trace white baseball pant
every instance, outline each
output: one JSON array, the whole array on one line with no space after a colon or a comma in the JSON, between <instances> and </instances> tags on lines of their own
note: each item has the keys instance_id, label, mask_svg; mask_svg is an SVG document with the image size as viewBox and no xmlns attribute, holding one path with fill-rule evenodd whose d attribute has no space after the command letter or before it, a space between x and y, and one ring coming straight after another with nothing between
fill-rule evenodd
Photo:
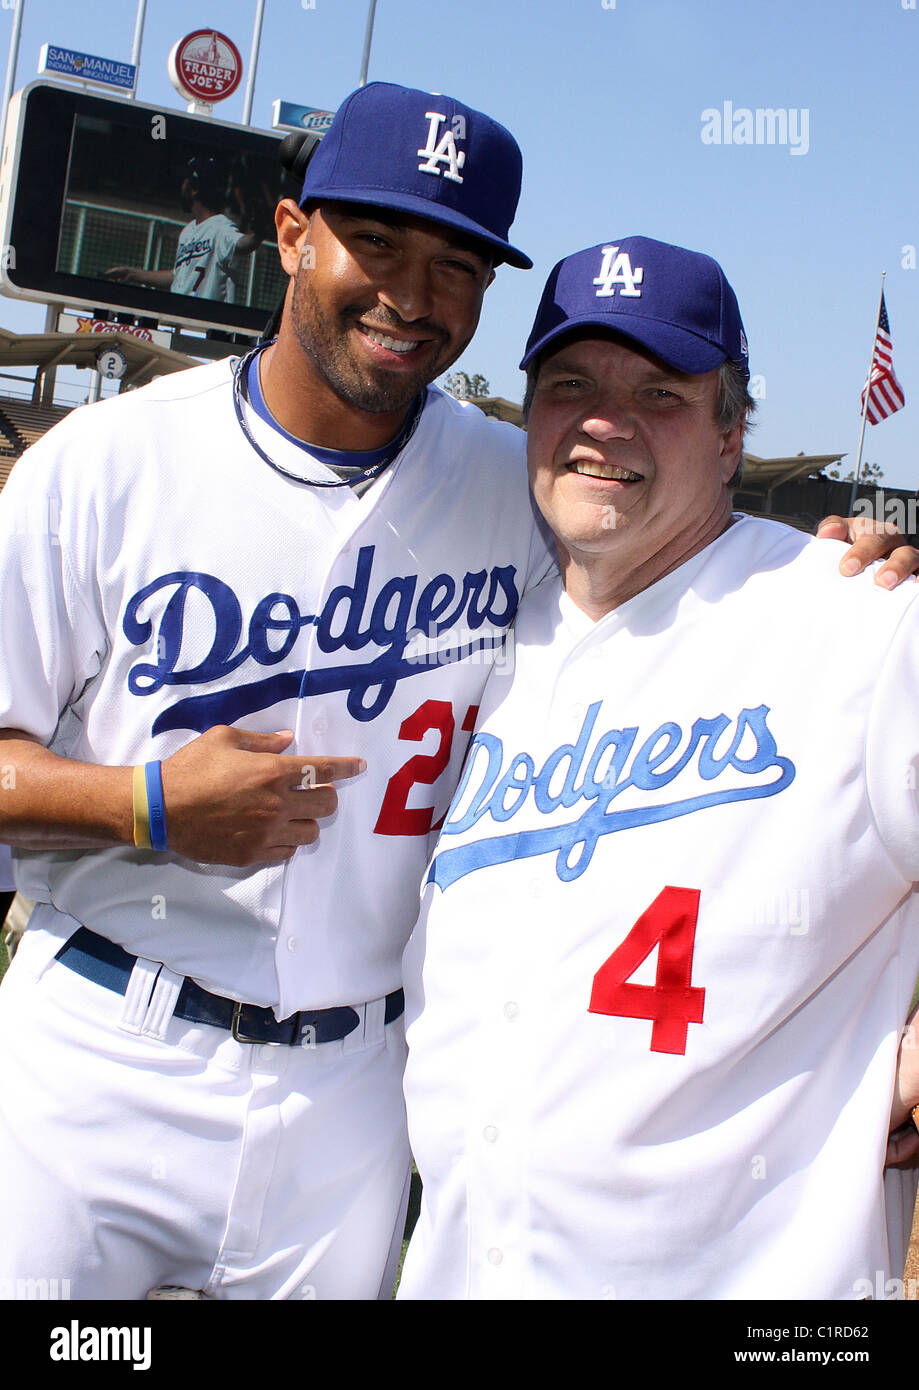
<instances>
[{"instance_id":1,"label":"white baseball pant","mask_svg":"<svg viewBox=\"0 0 919 1390\"><path fill-rule=\"evenodd\" d=\"M342 1041L295 1047L239 1043L226 1031L173 1018L177 977L165 970L145 1001L139 961L125 997L77 974L53 958L64 938L30 928L0 988L0 1166L9 1196L0 1230L0 1297L63 1296L75 1299L140 1301L154 1286L179 1285L218 1299L389 1299L398 1262L410 1172L401 1085L405 1056L403 1020L384 1025L382 999L361 1009L362 1024Z\"/></svg>"}]
</instances>

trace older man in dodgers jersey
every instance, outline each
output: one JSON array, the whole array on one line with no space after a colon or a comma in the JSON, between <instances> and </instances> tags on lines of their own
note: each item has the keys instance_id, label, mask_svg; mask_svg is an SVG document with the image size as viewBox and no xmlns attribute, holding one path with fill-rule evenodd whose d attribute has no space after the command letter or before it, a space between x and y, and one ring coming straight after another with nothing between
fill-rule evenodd
<instances>
[{"instance_id":1,"label":"older man in dodgers jersey","mask_svg":"<svg viewBox=\"0 0 919 1390\"><path fill-rule=\"evenodd\" d=\"M529 470L534 497L557 537L562 574L531 591L517 613L514 671L491 674L465 769L428 869L419 921L404 960L409 1058L405 1081L412 1144L425 1194L399 1292L403 1297L836 1298L884 1297L901 1271L915 1185L907 1172L888 1173L889 1240L882 1173L900 1032L919 968L919 810L916 793L919 590L882 596L867 575L841 590L835 550L776 523L731 514L731 480L740 462L749 368L736 296L711 258L637 236L592 248L561 261L548 280L523 361L529 377Z\"/></svg>"}]
</instances>

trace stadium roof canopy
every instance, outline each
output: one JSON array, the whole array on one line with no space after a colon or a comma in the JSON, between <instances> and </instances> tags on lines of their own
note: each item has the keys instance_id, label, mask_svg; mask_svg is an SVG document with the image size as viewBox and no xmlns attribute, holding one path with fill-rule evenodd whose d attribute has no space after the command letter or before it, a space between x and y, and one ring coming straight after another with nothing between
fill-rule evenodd
<instances>
[{"instance_id":1,"label":"stadium roof canopy","mask_svg":"<svg viewBox=\"0 0 919 1390\"><path fill-rule=\"evenodd\" d=\"M160 375L198 365L194 358L145 340L130 332L120 331L114 325L111 332L97 333L49 333L20 335L0 328L0 367L37 367L36 385L52 369L64 365L81 368L94 368L99 353L107 348L116 347L124 354L128 365L121 384L123 388L140 386Z\"/></svg>"},{"instance_id":2,"label":"stadium roof canopy","mask_svg":"<svg viewBox=\"0 0 919 1390\"><path fill-rule=\"evenodd\" d=\"M744 491L752 485L758 490L769 491L782 484L802 476L811 476L839 462L846 455L809 455L801 454L789 457L764 459L744 452L743 459Z\"/></svg>"}]
</instances>

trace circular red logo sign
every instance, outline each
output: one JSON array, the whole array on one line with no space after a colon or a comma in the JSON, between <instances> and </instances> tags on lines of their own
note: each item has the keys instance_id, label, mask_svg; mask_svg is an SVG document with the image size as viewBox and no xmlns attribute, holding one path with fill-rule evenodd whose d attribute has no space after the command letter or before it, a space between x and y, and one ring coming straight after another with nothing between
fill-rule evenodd
<instances>
[{"instance_id":1,"label":"circular red logo sign","mask_svg":"<svg viewBox=\"0 0 919 1390\"><path fill-rule=\"evenodd\" d=\"M208 29L195 31L177 42L169 54L169 74L173 83L180 92L193 100L210 103L226 99L237 89L242 75L242 61L239 51L230 39L220 32Z\"/></svg>"}]
</instances>

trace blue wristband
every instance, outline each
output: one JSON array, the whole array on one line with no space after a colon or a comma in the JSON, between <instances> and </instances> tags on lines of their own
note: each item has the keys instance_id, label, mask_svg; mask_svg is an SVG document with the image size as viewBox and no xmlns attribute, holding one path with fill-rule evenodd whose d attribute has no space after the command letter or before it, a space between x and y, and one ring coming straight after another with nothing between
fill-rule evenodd
<instances>
[{"instance_id":1,"label":"blue wristband","mask_svg":"<svg viewBox=\"0 0 919 1390\"><path fill-rule=\"evenodd\" d=\"M145 778L149 816L151 848L156 852L162 852L168 850L165 810L160 761L150 761L145 766Z\"/></svg>"}]
</instances>

